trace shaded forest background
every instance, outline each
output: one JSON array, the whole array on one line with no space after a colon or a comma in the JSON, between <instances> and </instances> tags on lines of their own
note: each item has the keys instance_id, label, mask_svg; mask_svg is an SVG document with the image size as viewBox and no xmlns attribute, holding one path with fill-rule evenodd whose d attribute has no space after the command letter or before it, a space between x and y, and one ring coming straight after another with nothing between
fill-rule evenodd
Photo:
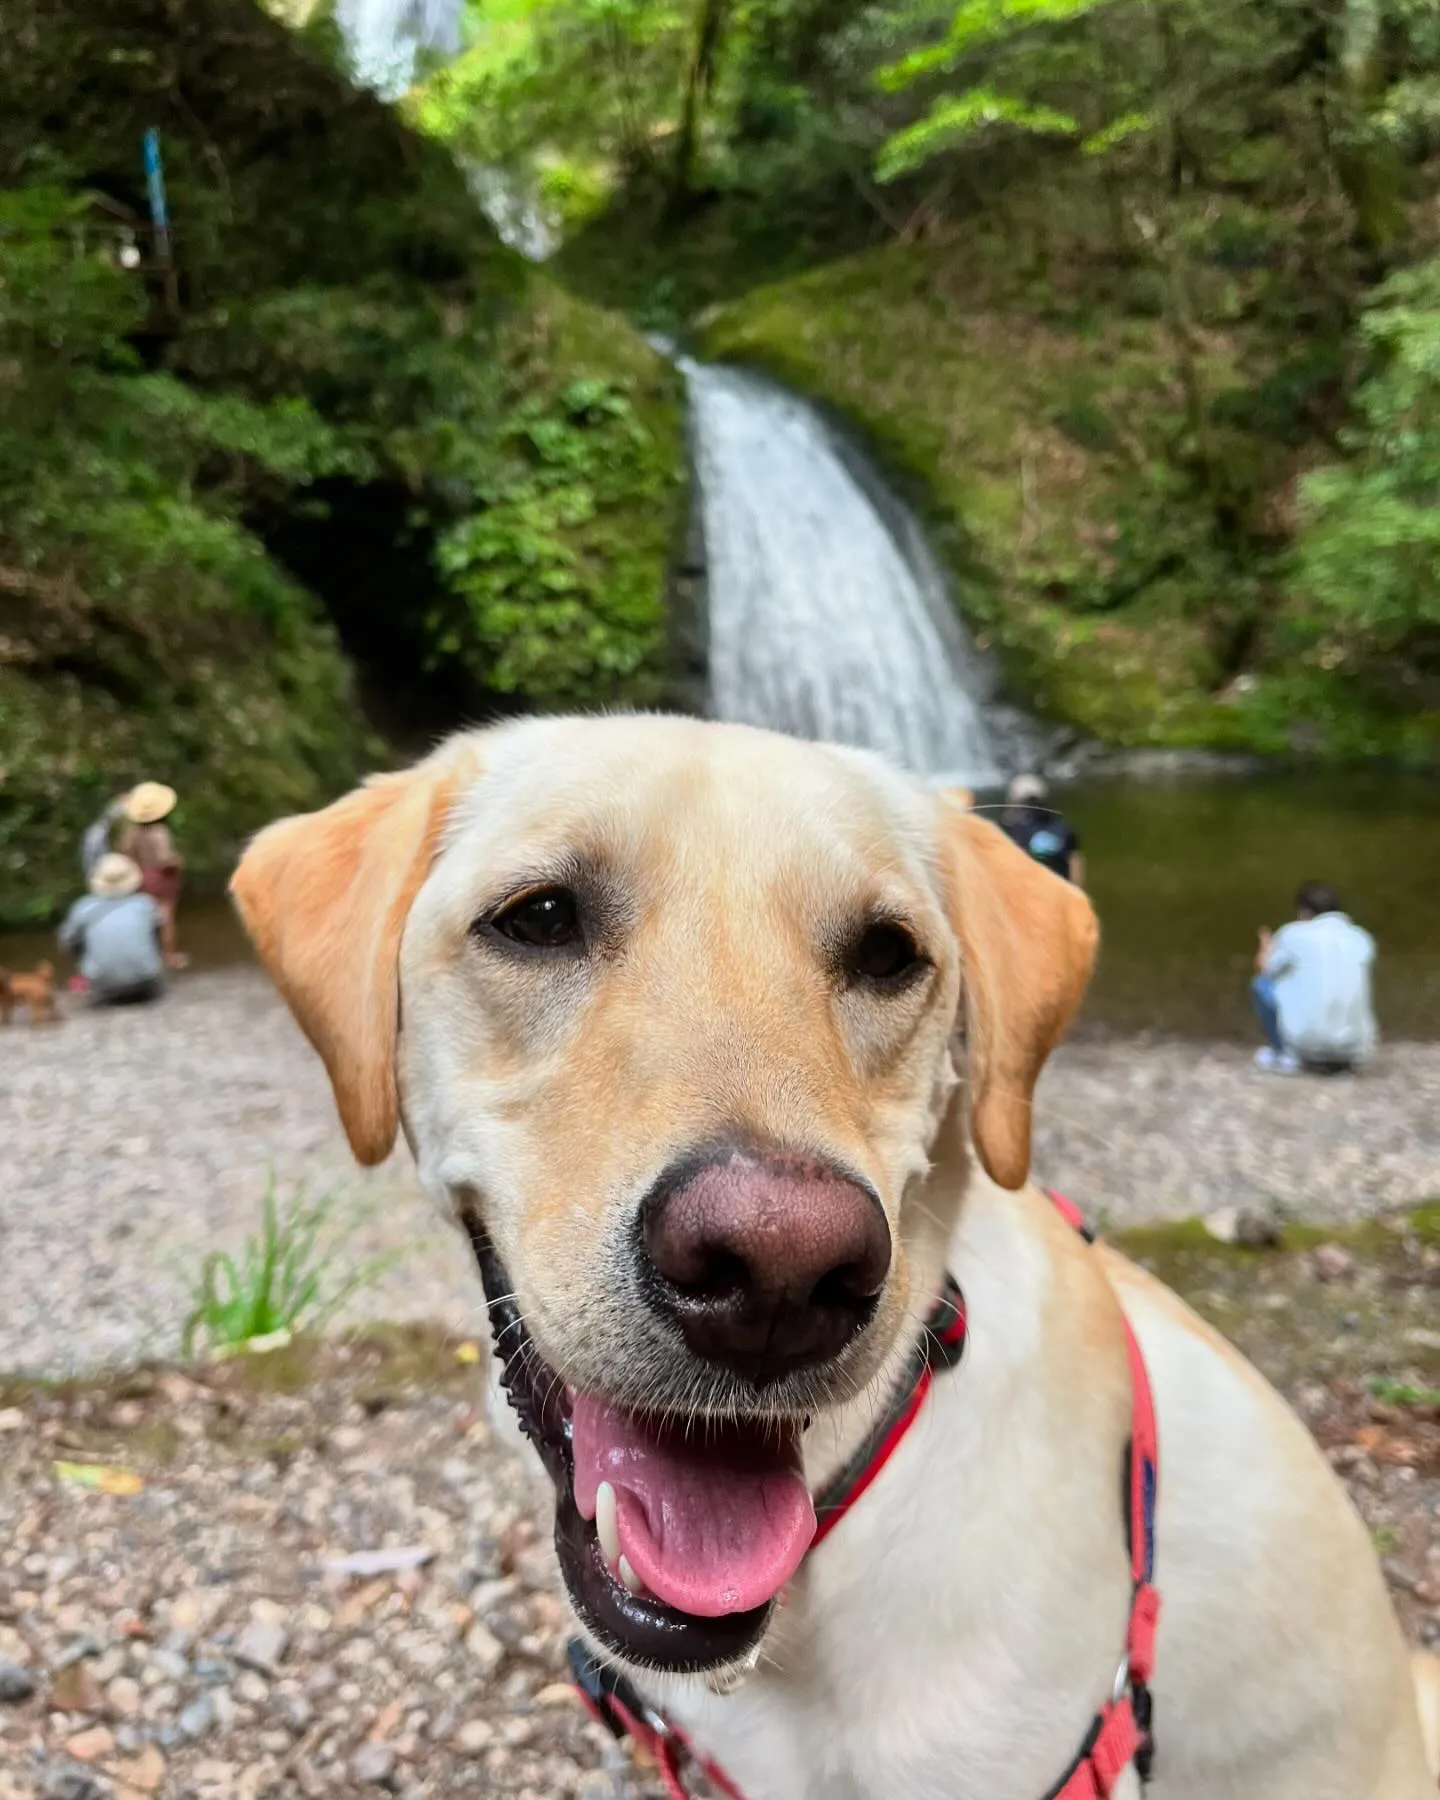
<instances>
[{"instance_id":1,"label":"shaded forest background","mask_svg":"<svg viewBox=\"0 0 1440 1800\"><path fill-rule=\"evenodd\" d=\"M388 107L356 86L324 8L275 17L250 0L0 0L0 914L41 916L74 888L77 831L126 780L161 774L184 789L183 827L201 877L220 874L243 833L277 812L326 798L367 760L497 706L653 702L674 696L670 575L686 504L679 382L636 327L681 331L703 352L765 366L852 420L931 523L970 623L1000 652L1016 699L1107 743L1236 747L1308 759L1434 761L1440 738L1440 16L1430 0L960 0L500 0L468 7L464 50ZM476 202L499 181L562 241L538 269L502 246ZM160 128L175 224L173 273L159 265L148 232L139 139Z\"/></svg>"}]
</instances>

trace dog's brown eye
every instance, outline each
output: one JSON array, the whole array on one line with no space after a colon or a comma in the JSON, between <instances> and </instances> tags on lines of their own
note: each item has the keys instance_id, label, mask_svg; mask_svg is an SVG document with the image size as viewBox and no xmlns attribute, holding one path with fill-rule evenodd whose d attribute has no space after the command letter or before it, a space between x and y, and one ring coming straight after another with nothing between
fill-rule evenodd
<instances>
[{"instance_id":1,"label":"dog's brown eye","mask_svg":"<svg viewBox=\"0 0 1440 1800\"><path fill-rule=\"evenodd\" d=\"M910 932L898 923L879 922L868 926L856 942L849 959L849 970L855 978L878 983L892 983L917 970L925 960Z\"/></svg>"},{"instance_id":2,"label":"dog's brown eye","mask_svg":"<svg viewBox=\"0 0 1440 1800\"><path fill-rule=\"evenodd\" d=\"M537 891L512 904L490 921L493 931L514 942L532 948L549 950L569 947L584 942L576 897L569 890L557 887Z\"/></svg>"}]
</instances>

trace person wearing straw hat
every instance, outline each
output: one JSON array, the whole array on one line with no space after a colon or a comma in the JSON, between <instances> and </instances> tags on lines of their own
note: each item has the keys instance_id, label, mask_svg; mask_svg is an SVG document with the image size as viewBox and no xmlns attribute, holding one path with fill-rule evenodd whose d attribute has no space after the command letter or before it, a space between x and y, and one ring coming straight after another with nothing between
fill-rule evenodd
<instances>
[{"instance_id":1,"label":"person wearing straw hat","mask_svg":"<svg viewBox=\"0 0 1440 1800\"><path fill-rule=\"evenodd\" d=\"M175 915L183 879L184 861L165 822L178 800L174 789L160 782L145 781L133 788L123 799L116 849L139 865L143 891L154 900L162 919L162 948L167 969L183 969L189 960L178 952L175 939Z\"/></svg>"},{"instance_id":2,"label":"person wearing straw hat","mask_svg":"<svg viewBox=\"0 0 1440 1800\"><path fill-rule=\"evenodd\" d=\"M89 893L74 904L59 930L60 945L75 957L92 1004L116 1004L153 1000L162 994L164 967L160 943L162 920L156 901L142 890L142 871L133 859L117 852L105 852L94 863L89 874Z\"/></svg>"}]
</instances>

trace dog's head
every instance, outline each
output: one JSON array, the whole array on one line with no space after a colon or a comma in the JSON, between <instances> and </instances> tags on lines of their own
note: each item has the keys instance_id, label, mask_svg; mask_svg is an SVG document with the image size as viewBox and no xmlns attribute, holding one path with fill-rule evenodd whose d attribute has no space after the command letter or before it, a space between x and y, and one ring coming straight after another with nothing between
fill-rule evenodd
<instances>
[{"instance_id":1,"label":"dog's head","mask_svg":"<svg viewBox=\"0 0 1440 1800\"><path fill-rule=\"evenodd\" d=\"M557 1545L574 1604L593 1631L621 1656L672 1668L715 1666L750 1651L814 1530L798 1452L805 1420L853 1400L913 1337L937 1284L969 1157L958 1093L962 1059L973 1148L995 1182L1017 1188L1028 1174L1031 1094L1042 1063L1079 1004L1094 952L1095 920L1084 898L957 804L864 754L734 727L651 717L531 720L457 738L410 772L380 777L324 811L272 825L247 852L232 887L260 954L327 1067L353 1151L366 1164L385 1158L403 1126L428 1191L471 1229L501 1322L513 1395L558 1484Z\"/></svg>"}]
</instances>

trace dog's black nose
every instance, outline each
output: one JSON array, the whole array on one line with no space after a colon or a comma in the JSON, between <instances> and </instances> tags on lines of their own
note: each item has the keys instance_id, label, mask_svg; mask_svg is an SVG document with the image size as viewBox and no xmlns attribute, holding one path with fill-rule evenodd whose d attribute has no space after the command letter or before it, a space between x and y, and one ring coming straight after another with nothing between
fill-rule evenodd
<instances>
[{"instance_id":1,"label":"dog's black nose","mask_svg":"<svg viewBox=\"0 0 1440 1800\"><path fill-rule=\"evenodd\" d=\"M641 1226L653 1304L676 1323L694 1354L733 1370L758 1388L836 1356L871 1317L888 1271L891 1251L889 1228L876 1195L852 1178L810 1159L730 1151L699 1164L689 1163L662 1177L642 1209Z\"/></svg>"}]
</instances>

